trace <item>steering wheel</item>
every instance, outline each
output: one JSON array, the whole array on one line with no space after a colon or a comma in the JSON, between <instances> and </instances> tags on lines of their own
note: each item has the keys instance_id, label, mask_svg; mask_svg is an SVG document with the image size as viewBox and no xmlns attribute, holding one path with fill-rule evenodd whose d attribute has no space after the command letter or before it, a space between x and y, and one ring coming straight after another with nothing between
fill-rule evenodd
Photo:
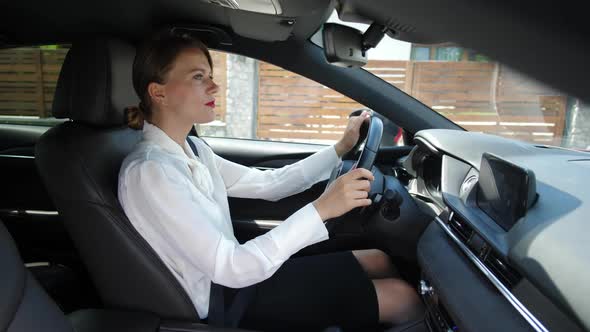
<instances>
[{"instance_id":1,"label":"steering wheel","mask_svg":"<svg viewBox=\"0 0 590 332\"><path fill-rule=\"evenodd\" d=\"M375 116L370 116L368 124L364 123L363 126L368 126L367 134L364 142L364 146L357 161L355 163L351 169L344 173L342 173L342 164L334 168L329 179L326 189L340 176L356 168L364 168L371 171L375 161L382 138L383 132L383 123L381 119ZM361 132L364 130L361 126Z\"/></svg>"}]
</instances>

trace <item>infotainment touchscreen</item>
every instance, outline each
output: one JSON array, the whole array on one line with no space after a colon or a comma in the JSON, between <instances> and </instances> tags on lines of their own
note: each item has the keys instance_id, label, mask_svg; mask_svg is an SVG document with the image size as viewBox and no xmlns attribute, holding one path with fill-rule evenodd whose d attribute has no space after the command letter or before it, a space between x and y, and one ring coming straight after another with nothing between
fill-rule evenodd
<instances>
[{"instance_id":1,"label":"infotainment touchscreen","mask_svg":"<svg viewBox=\"0 0 590 332\"><path fill-rule=\"evenodd\" d=\"M502 228L507 231L522 217L526 214L528 207L532 205L536 197L536 192L535 177L533 172L488 153L484 153L482 157L478 185L477 196L476 200L479 207L481 209Z\"/></svg>"}]
</instances>

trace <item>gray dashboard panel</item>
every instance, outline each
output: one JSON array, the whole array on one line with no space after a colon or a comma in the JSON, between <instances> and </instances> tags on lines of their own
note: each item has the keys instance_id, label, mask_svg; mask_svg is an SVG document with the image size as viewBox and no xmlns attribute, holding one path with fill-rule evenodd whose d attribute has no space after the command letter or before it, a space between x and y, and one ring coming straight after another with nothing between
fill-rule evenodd
<instances>
[{"instance_id":1,"label":"gray dashboard panel","mask_svg":"<svg viewBox=\"0 0 590 332\"><path fill-rule=\"evenodd\" d=\"M506 301L475 267L469 264L460 251L434 221L426 230L418 244L418 258L423 270L425 277L432 285L446 308L461 331L493 332L498 331L534 331L530 326Z\"/></svg>"},{"instance_id":2,"label":"gray dashboard panel","mask_svg":"<svg viewBox=\"0 0 590 332\"><path fill-rule=\"evenodd\" d=\"M536 174L537 183L538 201L516 225L505 234L498 233L498 237L506 240L506 250L511 263L546 295L575 317L586 329L590 329L590 305L587 300L590 296L590 243L588 239L590 232L590 154L557 148L547 148L490 135L449 130L434 129L417 132L416 137L427 141L439 151L479 170L482 153L487 152L495 154L514 163L530 169ZM459 197L458 192L450 192L450 196Z\"/></svg>"}]
</instances>

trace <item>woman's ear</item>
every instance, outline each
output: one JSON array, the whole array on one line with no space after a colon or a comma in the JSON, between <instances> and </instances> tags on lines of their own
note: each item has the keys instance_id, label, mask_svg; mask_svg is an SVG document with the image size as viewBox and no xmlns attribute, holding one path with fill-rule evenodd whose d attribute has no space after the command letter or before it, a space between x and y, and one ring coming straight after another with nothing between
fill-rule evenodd
<instances>
[{"instance_id":1,"label":"woman's ear","mask_svg":"<svg viewBox=\"0 0 590 332\"><path fill-rule=\"evenodd\" d=\"M149 96L154 103L161 105L165 105L166 103L166 95L164 87L164 85L154 82L149 83L147 90L149 95Z\"/></svg>"}]
</instances>

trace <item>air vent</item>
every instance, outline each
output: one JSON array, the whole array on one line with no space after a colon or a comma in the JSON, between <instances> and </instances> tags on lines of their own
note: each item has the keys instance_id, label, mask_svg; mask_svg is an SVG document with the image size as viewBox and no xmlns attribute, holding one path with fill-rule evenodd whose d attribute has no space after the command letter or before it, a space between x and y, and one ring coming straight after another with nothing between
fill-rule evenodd
<instances>
[{"instance_id":1,"label":"air vent","mask_svg":"<svg viewBox=\"0 0 590 332\"><path fill-rule=\"evenodd\" d=\"M461 240L463 242L467 244L471 238L474 232L472 228L461 218L455 214L452 214L451 218L449 222L449 225L453 231Z\"/></svg>"},{"instance_id":2,"label":"air vent","mask_svg":"<svg viewBox=\"0 0 590 332\"><path fill-rule=\"evenodd\" d=\"M493 250L489 250L483 261L484 263L493 273L507 288L512 289L522 278L522 276L495 253Z\"/></svg>"},{"instance_id":3,"label":"air vent","mask_svg":"<svg viewBox=\"0 0 590 332\"><path fill-rule=\"evenodd\" d=\"M507 288L512 289L523 277L503 259L500 255L496 253L486 241L481 238L465 220L455 213L452 213L448 224L452 231L469 249Z\"/></svg>"}]
</instances>

